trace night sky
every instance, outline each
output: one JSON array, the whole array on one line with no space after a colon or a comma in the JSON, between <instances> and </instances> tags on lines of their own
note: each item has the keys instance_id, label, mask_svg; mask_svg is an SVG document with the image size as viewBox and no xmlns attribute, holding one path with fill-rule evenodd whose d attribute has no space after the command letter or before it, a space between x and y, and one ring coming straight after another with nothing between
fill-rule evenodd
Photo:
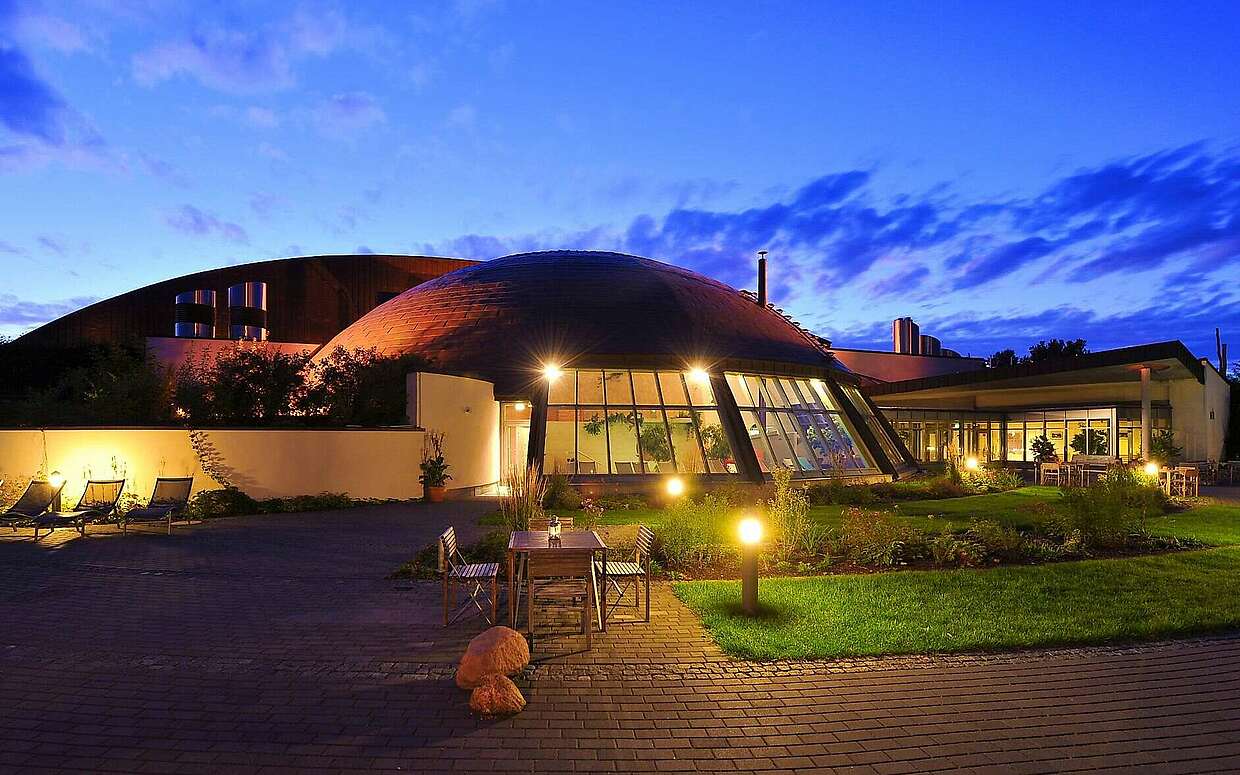
<instances>
[{"instance_id":1,"label":"night sky","mask_svg":"<svg viewBox=\"0 0 1240 775\"><path fill-rule=\"evenodd\" d=\"M0 333L12 336L93 300L190 271L287 255L371 251L490 258L518 250L565 247L623 250L686 266L740 287L753 288L753 253L770 250L774 300L808 327L844 346L889 347L890 318L910 314L948 347L979 355L1049 337L1084 337L1094 349L1176 338L1211 358L1216 324L1240 353L1240 3L1221 3L556 3L546 2L355 3L0 2L0 269Z\"/></svg>"}]
</instances>

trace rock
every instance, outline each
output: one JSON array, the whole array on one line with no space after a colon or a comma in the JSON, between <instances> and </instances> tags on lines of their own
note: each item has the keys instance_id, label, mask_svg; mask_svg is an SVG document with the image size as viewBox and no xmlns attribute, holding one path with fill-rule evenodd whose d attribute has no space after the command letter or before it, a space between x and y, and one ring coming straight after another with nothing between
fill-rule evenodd
<instances>
[{"instance_id":1,"label":"rock","mask_svg":"<svg viewBox=\"0 0 1240 775\"><path fill-rule=\"evenodd\" d=\"M520 711L526 706L526 701L519 689L506 675L490 674L483 678L479 686L473 690L470 700L470 708L476 713L489 716L512 714Z\"/></svg>"},{"instance_id":2,"label":"rock","mask_svg":"<svg viewBox=\"0 0 1240 775\"><path fill-rule=\"evenodd\" d=\"M505 626L494 626L474 637L470 642L458 666L456 681L460 688L471 689L479 686L485 677L492 674L507 676L515 674L529 664L530 654L527 642L519 632Z\"/></svg>"}]
</instances>

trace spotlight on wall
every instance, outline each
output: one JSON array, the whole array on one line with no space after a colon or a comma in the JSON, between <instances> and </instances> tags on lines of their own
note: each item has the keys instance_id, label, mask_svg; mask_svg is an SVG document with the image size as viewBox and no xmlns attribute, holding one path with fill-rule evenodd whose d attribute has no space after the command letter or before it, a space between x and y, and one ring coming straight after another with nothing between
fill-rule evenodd
<instances>
[{"instance_id":1,"label":"spotlight on wall","mask_svg":"<svg viewBox=\"0 0 1240 775\"><path fill-rule=\"evenodd\" d=\"M698 383L704 383L709 382L709 374L703 369L699 367L694 367L688 372L688 376L691 381Z\"/></svg>"},{"instance_id":2,"label":"spotlight on wall","mask_svg":"<svg viewBox=\"0 0 1240 775\"><path fill-rule=\"evenodd\" d=\"M543 376L549 381L554 381L560 377L563 373L561 368L556 364L546 364L543 368Z\"/></svg>"},{"instance_id":3,"label":"spotlight on wall","mask_svg":"<svg viewBox=\"0 0 1240 775\"><path fill-rule=\"evenodd\" d=\"M524 412L526 408L526 404L523 402L515 402L513 406L516 412Z\"/></svg>"},{"instance_id":4,"label":"spotlight on wall","mask_svg":"<svg viewBox=\"0 0 1240 775\"><path fill-rule=\"evenodd\" d=\"M665 485L667 494L672 497L678 497L684 494L685 490L685 483L680 477L672 477L667 480Z\"/></svg>"},{"instance_id":5,"label":"spotlight on wall","mask_svg":"<svg viewBox=\"0 0 1240 775\"><path fill-rule=\"evenodd\" d=\"M965 468L969 470L977 470L979 466L979 460L975 457L968 457L965 461Z\"/></svg>"}]
</instances>

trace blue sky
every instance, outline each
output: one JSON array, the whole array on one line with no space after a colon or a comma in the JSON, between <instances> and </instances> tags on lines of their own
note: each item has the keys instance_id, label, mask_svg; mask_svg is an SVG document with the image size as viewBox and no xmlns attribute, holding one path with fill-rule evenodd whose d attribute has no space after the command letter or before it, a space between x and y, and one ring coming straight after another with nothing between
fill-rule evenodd
<instances>
[{"instance_id":1,"label":"blue sky","mask_svg":"<svg viewBox=\"0 0 1240 775\"><path fill-rule=\"evenodd\" d=\"M0 0L0 265L10 279L0 294L0 333L13 335L94 299L197 269L287 255L371 250L488 258L519 250L556 247L620 249L687 266L742 287L752 287L753 251L770 249L775 300L812 329L845 346L888 346L890 318L908 314L951 347L978 355L1052 336L1086 338L1094 349L1178 337L1210 357L1215 324L1240 342L1240 59L1233 54L1240 9L1235 3L556 3L545 2L312 3L48 2Z\"/></svg>"}]
</instances>

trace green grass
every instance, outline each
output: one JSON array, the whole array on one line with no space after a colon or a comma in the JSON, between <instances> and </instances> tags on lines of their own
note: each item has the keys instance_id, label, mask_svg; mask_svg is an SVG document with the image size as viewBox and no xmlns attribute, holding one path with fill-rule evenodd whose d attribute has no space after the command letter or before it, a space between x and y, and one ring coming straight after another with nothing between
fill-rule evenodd
<instances>
[{"instance_id":1,"label":"green grass","mask_svg":"<svg viewBox=\"0 0 1240 775\"><path fill-rule=\"evenodd\" d=\"M1167 515L1150 520L1149 529L1153 534L1172 536L1193 540L1212 545L1229 545L1240 544L1240 505L1216 504L1196 507L1187 511Z\"/></svg>"},{"instance_id":2,"label":"green grass","mask_svg":"<svg viewBox=\"0 0 1240 775\"><path fill-rule=\"evenodd\" d=\"M755 659L814 658L941 651L978 650L1137 640L1240 626L1240 546L1210 550L1144 557L972 570L926 571L838 576L764 579L760 584L761 616L749 619L738 612L739 582L683 582L675 585L676 594L698 614L721 647L732 656Z\"/></svg>"}]
</instances>

